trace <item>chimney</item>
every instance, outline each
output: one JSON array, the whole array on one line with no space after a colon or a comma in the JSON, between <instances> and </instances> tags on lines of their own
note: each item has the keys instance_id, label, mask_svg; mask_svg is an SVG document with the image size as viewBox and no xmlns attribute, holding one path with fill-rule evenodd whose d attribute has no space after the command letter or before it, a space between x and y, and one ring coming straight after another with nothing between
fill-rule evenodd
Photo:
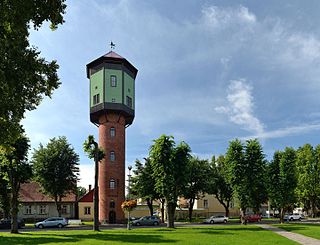
<instances>
[{"instance_id":1,"label":"chimney","mask_svg":"<svg viewBox=\"0 0 320 245\"><path fill-rule=\"evenodd\" d=\"M89 191L87 192L90 192L92 188L92 185L90 183L89 187Z\"/></svg>"}]
</instances>

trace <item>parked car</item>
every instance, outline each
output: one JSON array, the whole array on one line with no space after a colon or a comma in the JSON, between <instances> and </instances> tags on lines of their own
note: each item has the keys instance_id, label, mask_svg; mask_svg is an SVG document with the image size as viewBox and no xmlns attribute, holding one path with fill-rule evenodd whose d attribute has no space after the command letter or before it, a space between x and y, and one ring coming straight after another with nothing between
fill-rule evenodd
<instances>
[{"instance_id":1,"label":"parked car","mask_svg":"<svg viewBox=\"0 0 320 245\"><path fill-rule=\"evenodd\" d=\"M140 218L133 221L132 220L132 225L140 226L141 225L160 225L161 222L158 216L144 216Z\"/></svg>"},{"instance_id":2,"label":"parked car","mask_svg":"<svg viewBox=\"0 0 320 245\"><path fill-rule=\"evenodd\" d=\"M47 227L57 227L61 228L66 226L68 225L68 221L65 218L61 217L50 217L52 218L47 218L46 220L39 222L38 221L35 225L36 228L40 228L41 229Z\"/></svg>"},{"instance_id":3,"label":"parked car","mask_svg":"<svg viewBox=\"0 0 320 245\"><path fill-rule=\"evenodd\" d=\"M291 221L297 220L301 221L303 217L299 214L297 213L293 213L295 214L289 214L288 216L288 214L284 216L284 220L288 220Z\"/></svg>"},{"instance_id":4,"label":"parked car","mask_svg":"<svg viewBox=\"0 0 320 245\"><path fill-rule=\"evenodd\" d=\"M247 215L245 216L245 220L248 222L260 222L262 218L262 216L258 214L250 214L252 215Z\"/></svg>"},{"instance_id":5,"label":"parked car","mask_svg":"<svg viewBox=\"0 0 320 245\"><path fill-rule=\"evenodd\" d=\"M0 222L0 229L11 229L11 225L12 223L11 219L1 219ZM25 223L23 219L18 219L18 227L19 229L25 227Z\"/></svg>"},{"instance_id":6,"label":"parked car","mask_svg":"<svg viewBox=\"0 0 320 245\"><path fill-rule=\"evenodd\" d=\"M227 223L228 221L228 217L221 215L219 216L212 216L205 220L204 223L208 223L212 224L217 223Z\"/></svg>"}]
</instances>

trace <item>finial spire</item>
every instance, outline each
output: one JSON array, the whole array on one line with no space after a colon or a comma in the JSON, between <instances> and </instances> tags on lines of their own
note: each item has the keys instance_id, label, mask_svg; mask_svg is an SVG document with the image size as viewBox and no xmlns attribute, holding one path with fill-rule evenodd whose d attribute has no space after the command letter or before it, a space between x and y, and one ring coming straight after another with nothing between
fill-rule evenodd
<instances>
[{"instance_id":1,"label":"finial spire","mask_svg":"<svg viewBox=\"0 0 320 245\"><path fill-rule=\"evenodd\" d=\"M111 40L110 45L111 50L115 49L115 45L116 46Z\"/></svg>"}]
</instances>

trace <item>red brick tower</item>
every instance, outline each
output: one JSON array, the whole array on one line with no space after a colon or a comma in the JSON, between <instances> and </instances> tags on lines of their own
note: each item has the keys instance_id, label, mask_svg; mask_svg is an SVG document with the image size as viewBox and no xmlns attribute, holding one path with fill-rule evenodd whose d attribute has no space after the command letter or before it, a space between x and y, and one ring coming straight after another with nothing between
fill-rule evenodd
<instances>
[{"instance_id":1,"label":"red brick tower","mask_svg":"<svg viewBox=\"0 0 320 245\"><path fill-rule=\"evenodd\" d=\"M125 199L125 128L132 124L134 117L135 95L135 80L138 70L124 58L112 51L93 61L87 65L87 76L90 80L90 120L99 127L99 146L103 148L106 156L99 164L99 222L118 223L124 221L124 214L121 208L121 204Z\"/></svg>"}]
</instances>

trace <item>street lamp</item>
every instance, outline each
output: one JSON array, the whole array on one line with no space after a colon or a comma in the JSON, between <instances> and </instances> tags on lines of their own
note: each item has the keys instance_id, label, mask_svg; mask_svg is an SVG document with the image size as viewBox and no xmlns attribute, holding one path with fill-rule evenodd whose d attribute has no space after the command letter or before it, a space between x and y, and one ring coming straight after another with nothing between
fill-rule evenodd
<instances>
[{"instance_id":1,"label":"street lamp","mask_svg":"<svg viewBox=\"0 0 320 245\"><path fill-rule=\"evenodd\" d=\"M130 200L130 186L131 174L132 166L128 166L128 172L129 170L128 175L128 200ZM127 229L129 230L131 229L130 222L130 207L128 210L128 220Z\"/></svg>"}]
</instances>

